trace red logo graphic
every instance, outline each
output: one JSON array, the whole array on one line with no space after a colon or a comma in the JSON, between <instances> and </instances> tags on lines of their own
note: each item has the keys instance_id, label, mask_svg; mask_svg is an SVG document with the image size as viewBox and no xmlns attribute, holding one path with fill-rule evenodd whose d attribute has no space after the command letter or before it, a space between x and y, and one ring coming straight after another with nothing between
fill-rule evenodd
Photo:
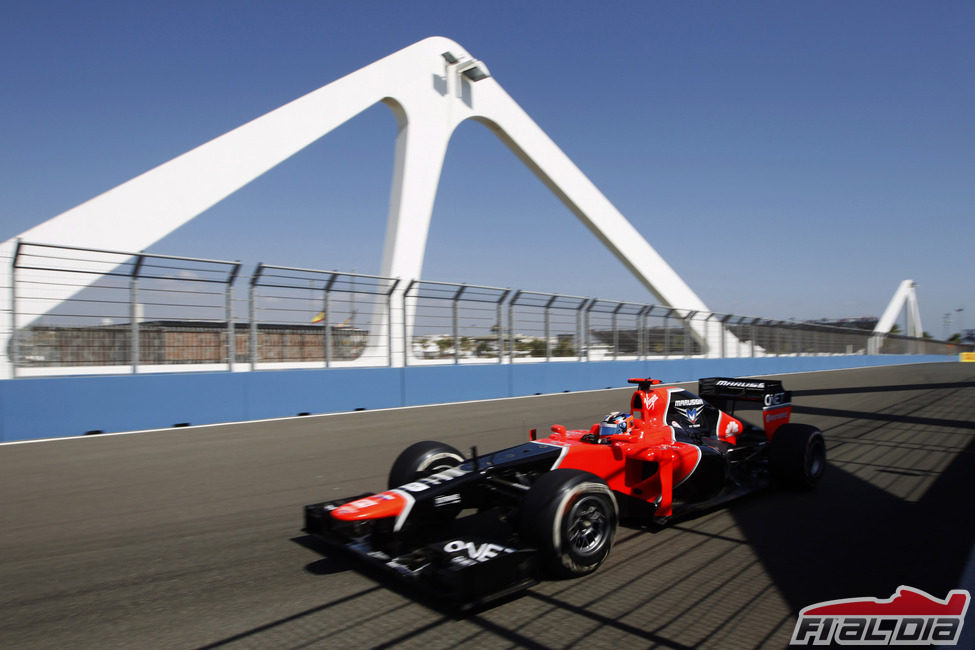
<instances>
[{"instance_id":1,"label":"red logo graphic","mask_svg":"<svg viewBox=\"0 0 975 650\"><path fill-rule=\"evenodd\" d=\"M789 645L955 645L959 640L971 594L966 590L953 590L943 599L938 599L921 590L901 585L889 599L879 599L867 597L835 600L815 604L802 608Z\"/></svg>"}]
</instances>

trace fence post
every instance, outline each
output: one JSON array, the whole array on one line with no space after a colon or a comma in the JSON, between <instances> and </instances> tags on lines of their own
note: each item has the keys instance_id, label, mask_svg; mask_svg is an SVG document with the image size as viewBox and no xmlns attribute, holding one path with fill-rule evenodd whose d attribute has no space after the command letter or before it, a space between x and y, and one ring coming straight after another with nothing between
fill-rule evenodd
<instances>
[{"instance_id":1,"label":"fence post","mask_svg":"<svg viewBox=\"0 0 975 650\"><path fill-rule=\"evenodd\" d=\"M236 359L236 333L232 310L232 285L228 284L226 291L226 297L227 343L226 349L227 355L227 368L228 372L233 372Z\"/></svg>"},{"instance_id":2,"label":"fence post","mask_svg":"<svg viewBox=\"0 0 975 650\"><path fill-rule=\"evenodd\" d=\"M499 364L503 363L504 347L503 305L511 290L507 288L502 294L498 300L496 308L496 334L498 361Z\"/></svg>"},{"instance_id":3,"label":"fence post","mask_svg":"<svg viewBox=\"0 0 975 650\"><path fill-rule=\"evenodd\" d=\"M11 377L16 378L19 361L19 340L17 328L17 264L20 253L22 241L18 238L15 244L14 254L11 263L10 311L11 315L10 325L11 337L11 350L10 354L11 370Z\"/></svg>"},{"instance_id":4,"label":"fence post","mask_svg":"<svg viewBox=\"0 0 975 650\"><path fill-rule=\"evenodd\" d=\"M514 363L516 348L515 332L514 328L515 310L515 305L522 292L521 290L517 290L508 305L508 313L510 345L509 349L510 363Z\"/></svg>"},{"instance_id":5,"label":"fence post","mask_svg":"<svg viewBox=\"0 0 975 650\"><path fill-rule=\"evenodd\" d=\"M461 285L459 289L452 299L452 326L454 349L454 365L459 364L460 356L459 318L459 301L461 296L466 288L466 285Z\"/></svg>"},{"instance_id":6,"label":"fence post","mask_svg":"<svg viewBox=\"0 0 975 650\"><path fill-rule=\"evenodd\" d=\"M508 310L508 318L509 358L509 362L513 364L516 350L516 345L514 327L514 322L515 310L514 303L513 301L509 303Z\"/></svg>"},{"instance_id":7,"label":"fence post","mask_svg":"<svg viewBox=\"0 0 975 650\"><path fill-rule=\"evenodd\" d=\"M619 303L612 313L612 319L611 317L613 332L613 359L617 361L619 353L619 339L618 316L619 311L623 308L624 303Z\"/></svg>"},{"instance_id":8,"label":"fence post","mask_svg":"<svg viewBox=\"0 0 975 650\"><path fill-rule=\"evenodd\" d=\"M327 286L323 292L323 302L322 306L323 310L324 340L324 345L325 367L328 368L331 366L332 347L332 328L330 322L330 292ZM333 274L332 278L337 277Z\"/></svg>"},{"instance_id":9,"label":"fence post","mask_svg":"<svg viewBox=\"0 0 975 650\"><path fill-rule=\"evenodd\" d=\"M671 352L670 343L670 320L673 309L667 311L664 317L664 346L663 353L665 358L669 357Z\"/></svg>"},{"instance_id":10,"label":"fence post","mask_svg":"<svg viewBox=\"0 0 975 650\"><path fill-rule=\"evenodd\" d=\"M582 309L588 300L589 299L583 299L576 308L575 321L574 343L576 350L576 354L577 360L581 360L581 343L580 339L582 316Z\"/></svg>"},{"instance_id":11,"label":"fence post","mask_svg":"<svg viewBox=\"0 0 975 650\"><path fill-rule=\"evenodd\" d=\"M228 333L228 343L227 347L228 361L228 371L233 371L236 358L236 332L235 323L233 317L232 289L240 268L239 261L233 268L227 284L226 295L226 314Z\"/></svg>"},{"instance_id":12,"label":"fence post","mask_svg":"<svg viewBox=\"0 0 975 650\"><path fill-rule=\"evenodd\" d=\"M585 361L592 361L592 357L589 353L589 348L590 344L589 337L589 327L591 324L589 314L592 310L592 306L596 304L596 298L590 298L588 302L585 303L585 308L582 313L582 339L579 343L581 349L585 351Z\"/></svg>"},{"instance_id":13,"label":"fence post","mask_svg":"<svg viewBox=\"0 0 975 650\"><path fill-rule=\"evenodd\" d=\"M584 352L585 322L584 310L591 300L587 297L581 301L576 310L576 335L577 361L584 361Z\"/></svg>"},{"instance_id":14,"label":"fence post","mask_svg":"<svg viewBox=\"0 0 975 650\"><path fill-rule=\"evenodd\" d=\"M333 272L330 276L323 289L323 313L325 357L325 364L326 368L330 368L333 349L332 332L332 327L330 321L330 292L333 285L339 277L338 273Z\"/></svg>"},{"instance_id":15,"label":"fence post","mask_svg":"<svg viewBox=\"0 0 975 650\"><path fill-rule=\"evenodd\" d=\"M412 350L412 342L409 338L408 333L407 315L410 311L407 305L409 298L409 294L417 280L412 279L405 288L402 295L402 326L403 348L403 363L404 367L408 366L410 354ZM389 312L390 331L392 328L392 302L393 288L389 293ZM416 309L413 311L415 319ZM395 281L398 285L399 280Z\"/></svg>"},{"instance_id":16,"label":"fence post","mask_svg":"<svg viewBox=\"0 0 975 650\"><path fill-rule=\"evenodd\" d=\"M715 324L717 328L717 344L715 352L716 352L717 358L723 358L725 349L726 329L724 325L724 320L718 313L711 313L715 320Z\"/></svg>"},{"instance_id":17,"label":"fence post","mask_svg":"<svg viewBox=\"0 0 975 650\"><path fill-rule=\"evenodd\" d=\"M393 368L393 343L394 339L393 332L393 295L400 281L400 278L395 278L386 296L387 334L387 366ZM406 365L406 359L408 355L406 336L406 318L405 295L404 292L403 309L404 335L403 341L404 353L404 368Z\"/></svg>"},{"instance_id":18,"label":"fence post","mask_svg":"<svg viewBox=\"0 0 975 650\"><path fill-rule=\"evenodd\" d=\"M557 298L554 294L545 305L544 318L545 353L545 357L547 362L551 360L551 351L552 353L550 334L550 308Z\"/></svg>"},{"instance_id":19,"label":"fence post","mask_svg":"<svg viewBox=\"0 0 975 650\"><path fill-rule=\"evenodd\" d=\"M646 307L645 306L640 308L635 316L636 356L637 360L641 360L643 357L643 318Z\"/></svg>"},{"instance_id":20,"label":"fence post","mask_svg":"<svg viewBox=\"0 0 975 650\"><path fill-rule=\"evenodd\" d=\"M256 287L260 277L263 267L263 263L258 263L252 276L250 281L249 294L249 315L250 367L252 371L256 370L258 358L258 328L256 316Z\"/></svg>"},{"instance_id":21,"label":"fence post","mask_svg":"<svg viewBox=\"0 0 975 650\"><path fill-rule=\"evenodd\" d=\"M137 281L144 260L144 256L140 254L137 257L130 280L130 352L132 368L132 373L137 373L140 359L140 346L139 335Z\"/></svg>"},{"instance_id":22,"label":"fence post","mask_svg":"<svg viewBox=\"0 0 975 650\"><path fill-rule=\"evenodd\" d=\"M227 356L227 368L229 372L233 372L236 353L235 348L236 340L234 322L232 312L232 280L227 286L225 292L225 307L227 334L227 344L226 348Z\"/></svg>"},{"instance_id":23,"label":"fence post","mask_svg":"<svg viewBox=\"0 0 975 650\"><path fill-rule=\"evenodd\" d=\"M642 346L641 348L642 352L641 357L644 360L648 359L650 355L650 343L649 320L650 315L653 309L653 305L645 305L641 313L640 319L641 325Z\"/></svg>"},{"instance_id":24,"label":"fence post","mask_svg":"<svg viewBox=\"0 0 975 650\"><path fill-rule=\"evenodd\" d=\"M702 355L706 358L710 356L710 326L711 318L714 316L713 312L708 312L703 322L703 335L701 347L702 351Z\"/></svg>"}]
</instances>

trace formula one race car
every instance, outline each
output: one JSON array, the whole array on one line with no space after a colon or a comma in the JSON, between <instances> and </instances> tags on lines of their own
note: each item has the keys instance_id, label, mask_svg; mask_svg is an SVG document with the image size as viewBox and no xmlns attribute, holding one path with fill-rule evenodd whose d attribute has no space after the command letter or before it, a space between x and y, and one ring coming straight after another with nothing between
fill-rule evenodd
<instances>
[{"instance_id":1,"label":"formula one race car","mask_svg":"<svg viewBox=\"0 0 975 650\"><path fill-rule=\"evenodd\" d=\"M449 445L432 441L418 442L403 451L391 467L387 491L305 506L305 531L463 607L478 605L536 584L541 577L578 577L594 571L609 555L620 517L658 525L680 515L707 508L771 484L807 489L815 486L825 470L826 456L823 434L813 426L791 423L791 394L776 380L741 378L707 378L699 381L699 395L649 379L629 379L636 385L627 413L612 413L586 431L552 425L550 436L541 440L533 429L528 443L480 456L474 447L470 459ZM761 411L763 427L753 426L734 415L738 401Z\"/></svg>"}]
</instances>

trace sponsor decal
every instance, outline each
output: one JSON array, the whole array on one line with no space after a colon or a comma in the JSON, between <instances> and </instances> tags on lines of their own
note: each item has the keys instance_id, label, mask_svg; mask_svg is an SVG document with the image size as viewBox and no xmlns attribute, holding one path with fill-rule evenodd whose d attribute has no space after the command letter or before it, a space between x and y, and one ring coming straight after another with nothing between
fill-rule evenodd
<instances>
[{"instance_id":1,"label":"sponsor decal","mask_svg":"<svg viewBox=\"0 0 975 650\"><path fill-rule=\"evenodd\" d=\"M658 399L658 395L656 394L649 395L645 394L644 397L644 412L648 413L652 411Z\"/></svg>"},{"instance_id":2,"label":"sponsor decal","mask_svg":"<svg viewBox=\"0 0 975 650\"><path fill-rule=\"evenodd\" d=\"M768 436L773 436L780 426L789 421L792 409L790 404L787 403L778 405L765 407L762 414L765 431Z\"/></svg>"},{"instance_id":3,"label":"sponsor decal","mask_svg":"<svg viewBox=\"0 0 975 650\"><path fill-rule=\"evenodd\" d=\"M381 493L365 498L359 499L343 505L338 509L344 512L352 512L360 510L365 510L379 505L384 501L395 500L395 497L386 493Z\"/></svg>"},{"instance_id":4,"label":"sponsor decal","mask_svg":"<svg viewBox=\"0 0 975 650\"><path fill-rule=\"evenodd\" d=\"M690 426L699 427L698 419L703 411L700 407L679 408L675 408L680 414L684 416Z\"/></svg>"},{"instance_id":5,"label":"sponsor decal","mask_svg":"<svg viewBox=\"0 0 975 650\"><path fill-rule=\"evenodd\" d=\"M721 380L716 382L716 386L720 386L734 388L743 388L764 389L765 385L764 382L751 382L735 381Z\"/></svg>"},{"instance_id":6,"label":"sponsor decal","mask_svg":"<svg viewBox=\"0 0 975 650\"><path fill-rule=\"evenodd\" d=\"M493 543L485 543L479 544L473 541L453 540L444 545L443 550L447 553L455 555L451 558L452 562L466 566L471 566L481 562L485 562L503 553L512 553L516 550Z\"/></svg>"},{"instance_id":7,"label":"sponsor decal","mask_svg":"<svg viewBox=\"0 0 975 650\"><path fill-rule=\"evenodd\" d=\"M674 405L678 407L695 406L700 406L704 404L703 399L698 398L696 399L683 399L674 401Z\"/></svg>"},{"instance_id":8,"label":"sponsor decal","mask_svg":"<svg viewBox=\"0 0 975 650\"><path fill-rule=\"evenodd\" d=\"M766 394L764 397L764 406L767 407L779 406L787 404L786 397L786 393L776 393L774 394Z\"/></svg>"},{"instance_id":9,"label":"sponsor decal","mask_svg":"<svg viewBox=\"0 0 975 650\"><path fill-rule=\"evenodd\" d=\"M434 502L434 506L438 507L455 504L459 504L461 501L461 496L458 494L450 494L448 495L443 495L435 497Z\"/></svg>"},{"instance_id":10,"label":"sponsor decal","mask_svg":"<svg viewBox=\"0 0 975 650\"><path fill-rule=\"evenodd\" d=\"M737 421L730 420L727 425L724 432L725 436L730 436L736 434L741 430Z\"/></svg>"},{"instance_id":11,"label":"sponsor decal","mask_svg":"<svg viewBox=\"0 0 975 650\"><path fill-rule=\"evenodd\" d=\"M398 488L413 493L425 491L433 486L439 485L453 479L468 473L468 471L458 467L454 467L417 480L413 482L403 485Z\"/></svg>"},{"instance_id":12,"label":"sponsor decal","mask_svg":"<svg viewBox=\"0 0 975 650\"><path fill-rule=\"evenodd\" d=\"M901 585L889 599L878 599L870 597L842 599L822 602L802 608L789 645L888 645L893 646L956 645L960 637L971 594L963 589L953 590L942 600L918 589Z\"/></svg>"}]
</instances>

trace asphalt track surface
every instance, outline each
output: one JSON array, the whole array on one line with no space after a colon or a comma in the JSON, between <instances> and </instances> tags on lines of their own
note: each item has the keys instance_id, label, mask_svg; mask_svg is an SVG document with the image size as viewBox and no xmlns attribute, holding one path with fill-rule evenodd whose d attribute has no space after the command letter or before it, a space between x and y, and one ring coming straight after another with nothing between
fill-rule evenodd
<instances>
[{"instance_id":1,"label":"asphalt track surface","mask_svg":"<svg viewBox=\"0 0 975 650\"><path fill-rule=\"evenodd\" d=\"M342 556L326 556L300 533L302 504L383 488L389 465L403 446L420 439L441 439L463 449L475 444L484 450L520 443L529 427L584 426L627 403L629 389L198 428L0 446L0 488L3 500L0 542L0 646L7 648L486 648L613 647L785 648L801 607L823 600L862 596L889 597L901 583L941 597L959 585L975 539L971 502L975 481L975 364L945 363L785 376L787 388L794 389L794 420L818 424L828 437L829 468L818 490L806 493L766 492L657 532L621 527L612 554L598 572L585 579L542 583L521 596L463 618L359 571Z\"/></svg>"}]
</instances>

